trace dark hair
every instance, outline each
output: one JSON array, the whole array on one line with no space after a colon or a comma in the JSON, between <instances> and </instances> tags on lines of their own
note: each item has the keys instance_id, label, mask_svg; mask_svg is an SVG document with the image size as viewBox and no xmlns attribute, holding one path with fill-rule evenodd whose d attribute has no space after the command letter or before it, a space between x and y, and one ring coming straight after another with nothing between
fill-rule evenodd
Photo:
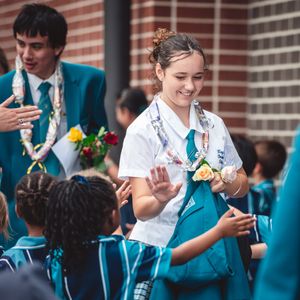
<instances>
[{"instance_id":1,"label":"dark hair","mask_svg":"<svg viewBox=\"0 0 300 300\"><path fill-rule=\"evenodd\" d=\"M25 34L30 37L35 37L38 33L42 36L48 36L49 41L50 45L54 48L66 45L66 39L68 30L66 21L63 15L57 12L55 9L43 4L34 3L24 5L21 10L14 23L13 28L14 37L16 38L17 33L22 35Z\"/></svg>"},{"instance_id":2,"label":"dark hair","mask_svg":"<svg viewBox=\"0 0 300 300\"><path fill-rule=\"evenodd\" d=\"M31 225L45 227L46 211L46 206L49 198L49 194L56 182L56 179L50 175L42 172L35 172L30 174L23 176L18 183L16 187L16 204L21 214L21 216L27 223Z\"/></svg>"},{"instance_id":3,"label":"dark hair","mask_svg":"<svg viewBox=\"0 0 300 300\"><path fill-rule=\"evenodd\" d=\"M104 225L109 222L112 211L118 207L115 190L110 182L98 176L86 177L76 175L69 180L65 180L58 183L51 193L47 210L47 216L45 232L45 236L48 242L48 246L50 250L50 255L61 262L63 267L67 272L76 267L85 257L84 253L89 248L95 244L92 242L97 240L97 236L103 233ZM56 255L60 252L60 256Z\"/></svg>"},{"instance_id":4,"label":"dark hair","mask_svg":"<svg viewBox=\"0 0 300 300\"><path fill-rule=\"evenodd\" d=\"M243 163L243 167L247 176L251 175L254 169L257 162L257 156L254 144L251 140L245 137L244 136L231 134L231 137L235 147Z\"/></svg>"},{"instance_id":5,"label":"dark hair","mask_svg":"<svg viewBox=\"0 0 300 300\"><path fill-rule=\"evenodd\" d=\"M157 63L159 63L164 71L171 63L171 60L175 57L179 55L186 54L187 56L191 55L194 51L198 52L203 58L204 62L204 70L207 70L208 68L207 60L203 50L200 45L198 41L193 37L189 35L185 34L176 33L167 29L163 28L158 28L154 34L153 41L153 50L149 56L149 60L153 67L152 74L158 88L161 88L161 83L158 79L155 72L155 68Z\"/></svg>"},{"instance_id":6,"label":"dark hair","mask_svg":"<svg viewBox=\"0 0 300 300\"><path fill-rule=\"evenodd\" d=\"M7 73L8 71L9 73L9 64L7 60L6 56L2 48L0 48L0 66L3 70L3 74ZM1 73L0 75L1 77Z\"/></svg>"},{"instance_id":7,"label":"dark hair","mask_svg":"<svg viewBox=\"0 0 300 300\"><path fill-rule=\"evenodd\" d=\"M120 97L117 100L117 105L121 108L126 108L132 113L137 116L141 113L147 108L148 104L148 102L145 94L143 90L138 88L129 88L123 90Z\"/></svg>"},{"instance_id":8,"label":"dark hair","mask_svg":"<svg viewBox=\"0 0 300 300\"><path fill-rule=\"evenodd\" d=\"M272 140L264 140L262 141L257 141L255 144L255 149L258 157L258 161L262 167L262 176L268 179L274 178L282 169L285 163L287 156L286 150L284 146L278 141Z\"/></svg>"}]
</instances>

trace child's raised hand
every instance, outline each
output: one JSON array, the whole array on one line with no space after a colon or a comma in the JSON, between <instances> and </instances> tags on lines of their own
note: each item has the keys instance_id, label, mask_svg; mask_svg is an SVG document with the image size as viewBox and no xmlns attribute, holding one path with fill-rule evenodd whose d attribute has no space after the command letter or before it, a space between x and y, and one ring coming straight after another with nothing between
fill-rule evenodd
<instances>
[{"instance_id":1,"label":"child's raised hand","mask_svg":"<svg viewBox=\"0 0 300 300\"><path fill-rule=\"evenodd\" d=\"M145 178L149 188L152 194L159 202L164 203L168 202L169 201L177 195L182 185L182 183L178 183L174 186L170 181L170 179L166 169L165 166L158 166L154 168L151 168L150 172L151 174L151 178L147 177Z\"/></svg>"},{"instance_id":2,"label":"child's raised hand","mask_svg":"<svg viewBox=\"0 0 300 300\"><path fill-rule=\"evenodd\" d=\"M131 194L131 186L128 180L127 180L123 182L123 183L117 191L116 189L116 193L119 205L120 208L128 203L128 198Z\"/></svg>"},{"instance_id":3,"label":"child's raised hand","mask_svg":"<svg viewBox=\"0 0 300 300\"><path fill-rule=\"evenodd\" d=\"M249 214L245 214L238 216L234 216L232 217L234 211L233 207L223 214L223 215L218 222L216 226L216 227L223 238L224 237L235 236L239 236L246 235L250 233L249 229L250 229L255 226L254 225L256 219L252 216Z\"/></svg>"}]
</instances>

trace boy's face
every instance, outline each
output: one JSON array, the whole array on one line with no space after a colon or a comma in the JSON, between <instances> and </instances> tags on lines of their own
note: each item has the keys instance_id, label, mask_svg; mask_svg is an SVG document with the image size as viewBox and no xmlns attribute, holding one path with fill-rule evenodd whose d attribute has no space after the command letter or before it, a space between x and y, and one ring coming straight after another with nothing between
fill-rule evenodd
<instances>
[{"instance_id":1,"label":"boy's face","mask_svg":"<svg viewBox=\"0 0 300 300\"><path fill-rule=\"evenodd\" d=\"M36 37L29 37L26 35L22 35L17 33L16 38L16 46L17 52L20 56L25 70L29 73L37 76L42 79L46 79L50 77L53 73L55 69L57 57L63 49L63 47L54 48L50 46L47 35L42 37L39 33Z\"/></svg>"}]
</instances>

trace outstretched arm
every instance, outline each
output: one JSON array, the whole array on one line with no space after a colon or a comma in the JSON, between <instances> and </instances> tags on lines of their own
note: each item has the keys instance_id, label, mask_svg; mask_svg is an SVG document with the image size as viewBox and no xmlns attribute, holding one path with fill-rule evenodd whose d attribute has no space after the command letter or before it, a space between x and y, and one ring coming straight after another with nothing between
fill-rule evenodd
<instances>
[{"instance_id":1,"label":"outstretched arm","mask_svg":"<svg viewBox=\"0 0 300 300\"><path fill-rule=\"evenodd\" d=\"M249 214L245 214L241 216L231 217L235 209L229 209L220 219L216 225L208 231L201 235L184 243L177 247L172 250L172 256L171 265L178 265L183 264L202 253L223 237L234 236L240 236L250 234L249 229L253 227L255 220L256 219Z\"/></svg>"}]
</instances>

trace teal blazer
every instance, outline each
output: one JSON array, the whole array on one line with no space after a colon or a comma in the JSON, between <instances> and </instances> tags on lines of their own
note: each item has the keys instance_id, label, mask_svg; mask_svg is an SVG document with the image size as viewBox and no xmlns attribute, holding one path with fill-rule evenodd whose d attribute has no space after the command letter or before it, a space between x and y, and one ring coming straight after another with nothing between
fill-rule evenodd
<instances>
[{"instance_id":1,"label":"teal blazer","mask_svg":"<svg viewBox=\"0 0 300 300\"><path fill-rule=\"evenodd\" d=\"M257 285L255 291L255 300L269 299L276 300L289 300L300 299L300 236L299 232L300 224L300 193L299 189L300 177L300 126L297 131L297 135L295 139L294 150L288 164L286 177L283 180L283 184L279 194L279 202L277 205L273 222L273 233L271 237L266 257L263 262L256 281Z\"/></svg>"},{"instance_id":2,"label":"teal blazer","mask_svg":"<svg viewBox=\"0 0 300 300\"><path fill-rule=\"evenodd\" d=\"M88 133L92 131L95 132L102 126L107 126L107 120L104 105L104 99L106 88L105 76L103 71L89 66L73 64L62 62L62 70L64 78L64 98L66 110L67 127L68 131L72 127L78 124ZM1 185L1 190L7 197L10 213L10 221L14 231L18 231L14 238L14 242L21 236L26 233L25 227L23 226L21 221L16 218L14 211L14 188L21 177L26 174L27 169L32 162L28 155L22 156L23 148L20 142L20 131L0 133L0 165L3 173ZM15 71L12 71L0 77L0 104L12 94L12 81ZM25 83L25 95L24 104L33 104L31 93L26 72L23 72ZM33 144L40 144L39 133L39 126L38 121L35 121L33 131ZM9 107L19 107L14 102ZM36 166L33 170L40 170Z\"/></svg>"}]
</instances>

